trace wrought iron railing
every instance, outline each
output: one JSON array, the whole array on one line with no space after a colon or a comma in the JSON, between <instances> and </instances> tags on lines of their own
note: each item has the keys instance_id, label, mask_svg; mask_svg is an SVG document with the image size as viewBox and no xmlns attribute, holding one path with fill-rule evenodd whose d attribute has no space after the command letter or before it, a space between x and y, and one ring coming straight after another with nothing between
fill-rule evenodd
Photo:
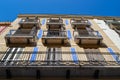
<instances>
[{"instance_id":1,"label":"wrought iron railing","mask_svg":"<svg viewBox=\"0 0 120 80\"><path fill-rule=\"evenodd\" d=\"M56 38L59 37L67 37L67 31L43 31L43 38L56 37Z\"/></svg>"},{"instance_id":2,"label":"wrought iron railing","mask_svg":"<svg viewBox=\"0 0 120 80\"><path fill-rule=\"evenodd\" d=\"M39 22L39 20L37 19L22 19L19 23L19 24L28 23L34 23L34 24Z\"/></svg>"},{"instance_id":3,"label":"wrought iron railing","mask_svg":"<svg viewBox=\"0 0 120 80\"><path fill-rule=\"evenodd\" d=\"M97 31L87 31L89 32L84 31L80 30L82 31L75 31L73 32L73 36L76 38L85 37L98 38L102 38L101 34Z\"/></svg>"},{"instance_id":4,"label":"wrought iron railing","mask_svg":"<svg viewBox=\"0 0 120 80\"><path fill-rule=\"evenodd\" d=\"M72 25L77 24L82 24L87 25L91 25L91 23L87 20L71 20L71 24L74 24Z\"/></svg>"},{"instance_id":5,"label":"wrought iron railing","mask_svg":"<svg viewBox=\"0 0 120 80\"><path fill-rule=\"evenodd\" d=\"M63 20L58 18L59 19L49 19L48 18L47 23L63 23Z\"/></svg>"},{"instance_id":6,"label":"wrought iron railing","mask_svg":"<svg viewBox=\"0 0 120 80\"><path fill-rule=\"evenodd\" d=\"M20 37L24 37L25 35L25 37L29 36L27 37L31 36L35 36L37 31L36 30L24 29L22 30L10 30L8 33L7 35L6 33L6 37L14 37L12 36L17 37L17 36Z\"/></svg>"},{"instance_id":7,"label":"wrought iron railing","mask_svg":"<svg viewBox=\"0 0 120 80\"><path fill-rule=\"evenodd\" d=\"M41 66L104 66L102 67L107 66L120 66L120 53L116 53L117 57L116 55L116 58L113 58L112 56L115 56L113 55L112 55L109 53L103 52L98 54L98 52L96 53L97 52L88 53L90 54L83 52L85 53L81 52L73 52L75 53L67 52L61 52L57 51L59 52L55 52L54 57L59 54L62 56L61 58L57 59L53 59L55 58L51 59L47 58L49 56L47 55L51 53L47 52L39 52L35 53L31 52L24 52L19 55L21 56L23 55L24 57L26 53L27 54L26 58L27 57L24 61L23 58L24 60L25 56L24 58L20 57L18 59L12 58L14 59L4 59L4 57L5 53L3 52L2 51L0 55L2 55L1 59L0 60L0 66L19 66L17 67L22 66L38 66L36 67ZM97 55L101 55L104 59L98 60L94 60L95 59L92 57L100 57ZM86 56L87 59L88 60L84 59L82 59L84 60L80 59L80 57L83 58L82 56L84 56L82 55ZM87 56L90 55L91 55L91 58L93 58L93 60L89 59ZM63 58L66 54L66 56L71 56L71 58L66 57L66 58L67 59ZM107 56L110 56L107 58L110 58L111 55L111 57L111 61L110 59L108 60L106 60ZM31 56L34 55L35 58L31 60ZM77 58L78 59L73 60L75 59L73 58L76 54ZM41 56L42 57L38 59L37 56ZM46 55L45 56L43 59L42 55ZM52 55L54 53L53 51ZM105 55L106 57L106 58L104 57ZM18 56L18 53L17 54Z\"/></svg>"}]
</instances>

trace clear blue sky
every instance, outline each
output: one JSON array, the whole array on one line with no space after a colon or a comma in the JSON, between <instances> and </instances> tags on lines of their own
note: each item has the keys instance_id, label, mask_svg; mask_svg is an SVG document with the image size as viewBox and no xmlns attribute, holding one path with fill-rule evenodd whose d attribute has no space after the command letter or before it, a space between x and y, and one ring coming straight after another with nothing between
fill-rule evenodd
<instances>
[{"instance_id":1,"label":"clear blue sky","mask_svg":"<svg viewBox=\"0 0 120 80\"><path fill-rule=\"evenodd\" d=\"M10 21L14 20L17 16L18 14L25 13L32 13L36 14L34 13L45 14L43 13L48 14L77 14L88 15L105 16L120 16L120 0L0 0L0 21Z\"/></svg>"}]
</instances>

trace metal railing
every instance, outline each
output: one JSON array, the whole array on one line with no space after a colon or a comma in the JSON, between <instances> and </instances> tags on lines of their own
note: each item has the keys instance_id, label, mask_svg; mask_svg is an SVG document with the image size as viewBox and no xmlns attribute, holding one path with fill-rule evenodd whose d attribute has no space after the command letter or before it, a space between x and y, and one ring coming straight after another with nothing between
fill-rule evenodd
<instances>
[{"instance_id":1,"label":"metal railing","mask_svg":"<svg viewBox=\"0 0 120 80\"><path fill-rule=\"evenodd\" d=\"M79 24L77 25L82 24L87 25L91 25L91 23L87 20L71 20L71 24L74 24L72 25L77 24L75 25Z\"/></svg>"},{"instance_id":2,"label":"metal railing","mask_svg":"<svg viewBox=\"0 0 120 80\"><path fill-rule=\"evenodd\" d=\"M80 30L82 31L75 31L73 32L73 36L76 38L86 37L87 39L87 37L94 38L102 38L101 34L97 31L84 31Z\"/></svg>"},{"instance_id":3,"label":"metal railing","mask_svg":"<svg viewBox=\"0 0 120 80\"><path fill-rule=\"evenodd\" d=\"M63 23L63 20L59 18L57 19L49 19L48 18L47 23Z\"/></svg>"},{"instance_id":4,"label":"metal railing","mask_svg":"<svg viewBox=\"0 0 120 80\"><path fill-rule=\"evenodd\" d=\"M35 23L33 24L39 23L39 20L37 19L22 19L19 23L19 24L28 23Z\"/></svg>"},{"instance_id":5,"label":"metal railing","mask_svg":"<svg viewBox=\"0 0 120 80\"><path fill-rule=\"evenodd\" d=\"M46 37L67 37L67 31L43 31L43 38Z\"/></svg>"},{"instance_id":6,"label":"metal railing","mask_svg":"<svg viewBox=\"0 0 120 80\"><path fill-rule=\"evenodd\" d=\"M35 36L37 31L35 30L27 29L24 29L20 30L10 30L8 33L8 35L7 33L5 37L18 37L16 36L20 37L24 37L25 35L25 37L29 36L27 37L31 36Z\"/></svg>"},{"instance_id":7,"label":"metal railing","mask_svg":"<svg viewBox=\"0 0 120 80\"><path fill-rule=\"evenodd\" d=\"M87 53L79 52L72 53L70 52L58 52L60 51L56 52L54 55L54 52L52 53L54 57L59 54L63 56L61 57L60 59L56 59L54 58L50 59L46 58L49 56L47 55L51 53L47 52L40 52L36 53L30 52L24 52L19 55L23 55L25 56L25 54L28 54L27 59L23 60L25 57L23 58L13 59L2 59L1 57L0 62L0 66L19 66L17 67L22 66L38 66L36 67L41 66L54 66L52 67L57 66L104 66L102 67L107 66L120 66L120 53L116 53L117 57L116 55L116 59L113 59L113 58L110 53L105 53L107 52L100 53L98 54L98 51L97 53L95 52L89 53L90 56L91 54L91 58L93 58L93 60L91 60L86 56L88 55ZM77 57L77 58L75 61L72 57L70 58L66 57L66 59L63 58L64 55L65 57L65 55L68 56L72 56L74 53ZM102 55L104 59L98 60L94 60L94 58L93 57L98 57L98 55ZM31 55L34 55L34 53L37 57L38 55L42 57L38 59L36 58L38 57L33 58L35 59L31 61ZM108 56L108 59L111 55L112 60L108 60L108 62L104 56L107 56ZM83 59L84 60L80 59L81 56L81 59L84 54L87 58L87 60ZM0 53L2 56L2 53L4 58L5 53L3 52ZM43 59L42 55L46 55L45 56Z\"/></svg>"}]
</instances>

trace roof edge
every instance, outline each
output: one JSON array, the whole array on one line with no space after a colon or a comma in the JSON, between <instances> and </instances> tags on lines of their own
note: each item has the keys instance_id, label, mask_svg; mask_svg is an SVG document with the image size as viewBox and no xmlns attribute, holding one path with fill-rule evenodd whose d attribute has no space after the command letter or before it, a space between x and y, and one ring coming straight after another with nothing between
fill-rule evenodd
<instances>
[{"instance_id":1,"label":"roof edge","mask_svg":"<svg viewBox=\"0 0 120 80\"><path fill-rule=\"evenodd\" d=\"M113 19L120 20L120 17L118 16L93 16L85 15L81 15L75 14L77 15L71 14L66 15L68 14L19 14L18 17L33 17L37 16L42 18L43 17L56 17L69 18L74 18L72 17L77 18L83 17L89 19L101 19L106 20Z\"/></svg>"}]
</instances>

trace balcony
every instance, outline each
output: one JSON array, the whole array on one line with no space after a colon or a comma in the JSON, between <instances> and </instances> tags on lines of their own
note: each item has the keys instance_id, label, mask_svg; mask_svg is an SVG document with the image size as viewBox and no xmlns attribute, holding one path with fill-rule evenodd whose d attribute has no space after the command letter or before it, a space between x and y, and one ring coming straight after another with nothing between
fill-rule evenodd
<instances>
[{"instance_id":1,"label":"balcony","mask_svg":"<svg viewBox=\"0 0 120 80\"><path fill-rule=\"evenodd\" d=\"M55 44L53 43L58 44L64 44L68 42L67 31L43 31L43 33L42 40L44 44L48 44L52 43Z\"/></svg>"},{"instance_id":2,"label":"balcony","mask_svg":"<svg viewBox=\"0 0 120 80\"><path fill-rule=\"evenodd\" d=\"M30 18L26 17L28 18L22 19L19 23L20 27L24 28L28 28L36 26L38 28L40 28L40 22L38 18Z\"/></svg>"},{"instance_id":3,"label":"balcony","mask_svg":"<svg viewBox=\"0 0 120 80\"><path fill-rule=\"evenodd\" d=\"M39 17L26 17L26 18L21 20L19 23L20 24L36 24L40 22L38 18Z\"/></svg>"},{"instance_id":4,"label":"balcony","mask_svg":"<svg viewBox=\"0 0 120 80\"><path fill-rule=\"evenodd\" d=\"M106 20L105 22L108 24L110 28L114 30L120 35L120 21L112 20Z\"/></svg>"},{"instance_id":5,"label":"balcony","mask_svg":"<svg viewBox=\"0 0 120 80\"><path fill-rule=\"evenodd\" d=\"M50 30L65 30L64 23L63 25L63 20L60 18L51 18L47 20L46 27Z\"/></svg>"},{"instance_id":6,"label":"balcony","mask_svg":"<svg viewBox=\"0 0 120 80\"><path fill-rule=\"evenodd\" d=\"M83 44L87 45L85 44L92 45L100 45L102 41L103 38L102 38L101 34L97 31L92 31L82 30L78 30L80 31L75 31L74 30L73 35L75 39L75 42L78 44L85 45Z\"/></svg>"},{"instance_id":7,"label":"balcony","mask_svg":"<svg viewBox=\"0 0 120 80\"><path fill-rule=\"evenodd\" d=\"M91 26L91 24L88 20L80 19L71 19L71 21L70 21L73 28L76 29L76 28L79 29L85 29L87 27Z\"/></svg>"},{"instance_id":8,"label":"balcony","mask_svg":"<svg viewBox=\"0 0 120 80\"><path fill-rule=\"evenodd\" d=\"M108 24L110 24L110 23L114 25L114 24L117 25L117 24L120 25L120 21L116 20L106 20L104 21Z\"/></svg>"},{"instance_id":9,"label":"balcony","mask_svg":"<svg viewBox=\"0 0 120 80\"><path fill-rule=\"evenodd\" d=\"M36 37L37 33L36 35L37 31L35 27L31 29L23 29L13 30L9 30L11 31L7 34L6 34L5 38L7 47L8 46L17 47L17 46L21 47L22 46L35 46L36 44L36 40L37 38Z\"/></svg>"}]
</instances>

